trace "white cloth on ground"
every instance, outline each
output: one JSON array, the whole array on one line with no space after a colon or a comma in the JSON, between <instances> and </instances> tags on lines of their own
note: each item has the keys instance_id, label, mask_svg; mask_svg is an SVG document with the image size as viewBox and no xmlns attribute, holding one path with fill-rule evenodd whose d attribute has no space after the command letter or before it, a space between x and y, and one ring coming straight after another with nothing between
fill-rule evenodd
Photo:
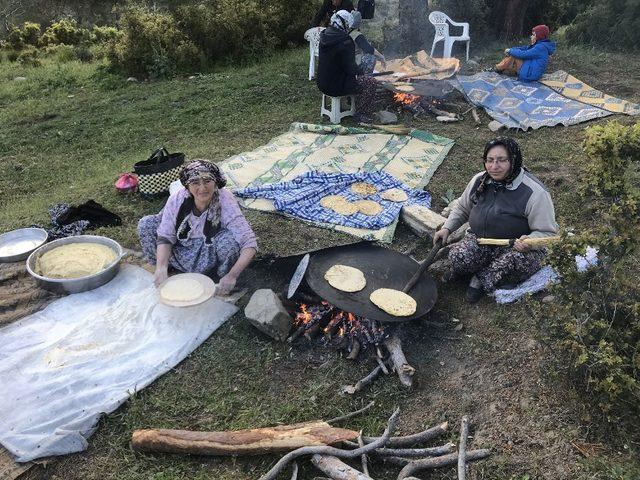
<instances>
[{"instance_id":1,"label":"white cloth on ground","mask_svg":"<svg viewBox=\"0 0 640 480\"><path fill-rule=\"evenodd\" d=\"M513 302L527 294L535 293L544 289L549 285L555 283L559 280L559 275L549 266L545 266L529 278L512 289L496 289L493 294L497 303L503 304Z\"/></svg>"},{"instance_id":2,"label":"white cloth on ground","mask_svg":"<svg viewBox=\"0 0 640 480\"><path fill-rule=\"evenodd\" d=\"M149 272L133 265L123 265L122 270L111 282L95 290L68 296L55 301L41 311L0 329L0 383L3 387L0 396L0 442L20 463L46 456L65 454L84 450L101 414L112 412L132 395L178 364L237 311L237 307L215 298L196 306L179 309L159 304L159 296Z\"/></svg>"}]
</instances>

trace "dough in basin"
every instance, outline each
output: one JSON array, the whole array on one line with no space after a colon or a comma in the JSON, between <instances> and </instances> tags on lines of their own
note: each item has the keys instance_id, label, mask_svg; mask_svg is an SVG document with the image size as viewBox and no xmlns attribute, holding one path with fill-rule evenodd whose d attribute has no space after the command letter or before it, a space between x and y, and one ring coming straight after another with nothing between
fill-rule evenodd
<instances>
[{"instance_id":1,"label":"dough in basin","mask_svg":"<svg viewBox=\"0 0 640 480\"><path fill-rule=\"evenodd\" d=\"M395 202L403 202L408 200L408 195L403 190L396 188L392 188L381 193L381 198Z\"/></svg>"},{"instance_id":2,"label":"dough in basin","mask_svg":"<svg viewBox=\"0 0 640 480\"><path fill-rule=\"evenodd\" d=\"M349 292L356 292L362 290L366 285L366 280L362 271L356 268L339 264L333 266L327 270L324 277L331 286L339 290Z\"/></svg>"},{"instance_id":3,"label":"dough in basin","mask_svg":"<svg viewBox=\"0 0 640 480\"><path fill-rule=\"evenodd\" d=\"M160 294L165 300L175 302L189 302L195 300L204 294L204 288L200 282L192 278L182 278L179 276L169 278L161 289Z\"/></svg>"},{"instance_id":4,"label":"dough in basin","mask_svg":"<svg viewBox=\"0 0 640 480\"><path fill-rule=\"evenodd\" d=\"M352 203L354 204L359 212L369 216L374 216L378 214L383 210L382 206L378 203L372 200L360 200Z\"/></svg>"},{"instance_id":5,"label":"dough in basin","mask_svg":"<svg viewBox=\"0 0 640 480\"><path fill-rule=\"evenodd\" d=\"M35 264L35 271L39 274L47 278L70 279L79 278L99 273L116 260L117 254L114 250L103 244L87 242L76 242L62 245L54 248L44 253L37 258Z\"/></svg>"},{"instance_id":6,"label":"dough in basin","mask_svg":"<svg viewBox=\"0 0 640 480\"><path fill-rule=\"evenodd\" d=\"M417 307L417 303L412 297L401 291L387 288L381 288L372 292L369 299L378 307L387 313L394 316L409 316L415 314Z\"/></svg>"}]
</instances>

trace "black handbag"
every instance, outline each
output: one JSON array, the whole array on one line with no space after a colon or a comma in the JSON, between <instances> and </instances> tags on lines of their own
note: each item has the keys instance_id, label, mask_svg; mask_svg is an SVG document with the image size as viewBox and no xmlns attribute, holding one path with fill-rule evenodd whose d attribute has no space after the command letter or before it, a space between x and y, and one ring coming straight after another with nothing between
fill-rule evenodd
<instances>
[{"instance_id":1,"label":"black handbag","mask_svg":"<svg viewBox=\"0 0 640 480\"><path fill-rule=\"evenodd\" d=\"M373 19L375 10L375 0L358 0L357 9L361 14L362 19Z\"/></svg>"},{"instance_id":2,"label":"black handbag","mask_svg":"<svg viewBox=\"0 0 640 480\"><path fill-rule=\"evenodd\" d=\"M184 163L185 154L181 153L174 153L170 154L164 147L158 149L152 153L150 157L146 160L135 163L134 167L134 171L138 176L139 183L138 188L141 195L146 198L152 198L165 195L169 190L169 185L174 181L178 179Z\"/></svg>"}]
</instances>

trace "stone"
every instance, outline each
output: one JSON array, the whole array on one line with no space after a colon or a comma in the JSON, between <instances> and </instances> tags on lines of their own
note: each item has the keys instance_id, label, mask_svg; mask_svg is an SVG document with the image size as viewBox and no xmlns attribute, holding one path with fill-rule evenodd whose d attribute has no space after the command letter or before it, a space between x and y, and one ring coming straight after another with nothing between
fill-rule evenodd
<instances>
[{"instance_id":1,"label":"stone","mask_svg":"<svg viewBox=\"0 0 640 480\"><path fill-rule=\"evenodd\" d=\"M446 220L444 217L421 205L404 205L401 211L401 218L409 227L415 233L419 236L431 235L436 231L440 229Z\"/></svg>"},{"instance_id":2,"label":"stone","mask_svg":"<svg viewBox=\"0 0 640 480\"><path fill-rule=\"evenodd\" d=\"M458 198L456 198L449 203L447 207L446 207L442 210L441 215L445 217L448 217L453 209L457 206L458 202Z\"/></svg>"},{"instance_id":3,"label":"stone","mask_svg":"<svg viewBox=\"0 0 640 480\"><path fill-rule=\"evenodd\" d=\"M27 79L26 77L22 76L18 76L13 79L15 81L21 82L19 81L26 81Z\"/></svg>"},{"instance_id":4,"label":"stone","mask_svg":"<svg viewBox=\"0 0 640 480\"><path fill-rule=\"evenodd\" d=\"M382 110L375 113L376 118L379 123L384 125L389 124L394 124L398 122L398 118L396 114L392 112L389 112L385 110Z\"/></svg>"},{"instance_id":5,"label":"stone","mask_svg":"<svg viewBox=\"0 0 640 480\"><path fill-rule=\"evenodd\" d=\"M480 65L476 60L472 59L470 59L467 63L467 65L475 68L479 68L480 66Z\"/></svg>"},{"instance_id":6,"label":"stone","mask_svg":"<svg viewBox=\"0 0 640 480\"><path fill-rule=\"evenodd\" d=\"M126 82L138 82L138 80L134 77L128 77L126 80Z\"/></svg>"},{"instance_id":7,"label":"stone","mask_svg":"<svg viewBox=\"0 0 640 480\"><path fill-rule=\"evenodd\" d=\"M275 293L270 289L258 289L252 296L244 310L245 315L251 324L259 330L269 336L277 340L284 341L288 335L292 325L292 319Z\"/></svg>"},{"instance_id":8,"label":"stone","mask_svg":"<svg viewBox=\"0 0 640 480\"><path fill-rule=\"evenodd\" d=\"M542 298L542 302L545 303L553 303L555 300L555 296L553 295L546 295L546 296Z\"/></svg>"},{"instance_id":9,"label":"stone","mask_svg":"<svg viewBox=\"0 0 640 480\"><path fill-rule=\"evenodd\" d=\"M492 120L488 125L489 129L493 132L497 132L503 129L506 129L506 126L495 120Z\"/></svg>"}]
</instances>

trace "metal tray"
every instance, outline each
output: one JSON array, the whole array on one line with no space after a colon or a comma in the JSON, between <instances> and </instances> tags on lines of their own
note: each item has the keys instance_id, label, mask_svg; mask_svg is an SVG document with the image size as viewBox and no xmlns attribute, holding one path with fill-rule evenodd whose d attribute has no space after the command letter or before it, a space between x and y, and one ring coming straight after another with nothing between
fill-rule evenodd
<instances>
[{"instance_id":1,"label":"metal tray","mask_svg":"<svg viewBox=\"0 0 640 480\"><path fill-rule=\"evenodd\" d=\"M27 260L26 265L27 270L37 281L39 285L48 290L63 293L78 293L94 289L107 283L116 276L119 271L121 258L124 256L124 251L118 242L109 238L101 236L85 235L81 235L55 240L42 246L32 253ZM106 246L114 250L117 255L116 259L102 271L95 274L83 277L71 279L60 279L44 277L35 272L35 266L37 258L41 255L57 247L73 243L98 243Z\"/></svg>"},{"instance_id":2,"label":"metal tray","mask_svg":"<svg viewBox=\"0 0 640 480\"><path fill-rule=\"evenodd\" d=\"M5 233L0 235L0 263L5 263L21 261L27 259L30 254L46 242L48 235L45 229L37 228L22 228ZM11 252L6 251L11 249L17 251ZM24 249L19 247L23 245Z\"/></svg>"}]
</instances>

